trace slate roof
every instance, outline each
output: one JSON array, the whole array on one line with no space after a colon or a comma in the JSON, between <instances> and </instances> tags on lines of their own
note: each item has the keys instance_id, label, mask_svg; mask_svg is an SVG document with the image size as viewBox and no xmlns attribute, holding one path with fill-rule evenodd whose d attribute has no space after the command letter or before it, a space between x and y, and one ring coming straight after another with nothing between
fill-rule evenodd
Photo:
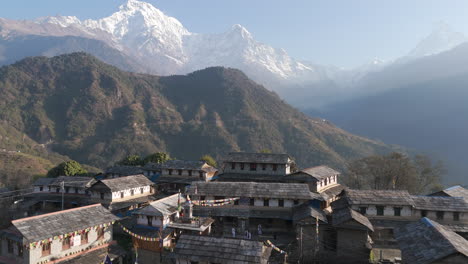
<instances>
[{"instance_id":1,"label":"slate roof","mask_svg":"<svg viewBox=\"0 0 468 264\"><path fill-rule=\"evenodd\" d=\"M213 196L244 197L272 198L287 199L303 199L307 200L314 199L322 199L320 195L310 192L307 184L295 183L267 183L245 182L195 182L188 188L187 193L191 195L195 194L196 190L198 195Z\"/></svg>"},{"instance_id":2,"label":"slate roof","mask_svg":"<svg viewBox=\"0 0 468 264\"><path fill-rule=\"evenodd\" d=\"M180 237L174 250L174 253L169 256L172 258L177 258L200 262L203 261L215 263L267 263L271 253L271 248L264 246L262 242L229 238L222 238L202 236L186 235L185 234Z\"/></svg>"},{"instance_id":3,"label":"slate roof","mask_svg":"<svg viewBox=\"0 0 468 264\"><path fill-rule=\"evenodd\" d=\"M135 205L143 205L146 203L148 203L155 200L154 196L152 195L149 195L145 196L139 197L132 199L125 200L123 201L113 202L110 204L108 209L114 212L115 211L128 208Z\"/></svg>"},{"instance_id":4,"label":"slate roof","mask_svg":"<svg viewBox=\"0 0 468 264\"><path fill-rule=\"evenodd\" d=\"M286 154L261 153L234 152L228 154L223 161L226 162L233 162L256 163L279 164L288 164L291 160L290 156Z\"/></svg>"},{"instance_id":5,"label":"slate roof","mask_svg":"<svg viewBox=\"0 0 468 264\"><path fill-rule=\"evenodd\" d=\"M326 189L319 192L322 197L326 200L332 199L334 197L340 194L346 187L340 184L338 184L334 186Z\"/></svg>"},{"instance_id":6,"label":"slate roof","mask_svg":"<svg viewBox=\"0 0 468 264\"><path fill-rule=\"evenodd\" d=\"M209 172L215 172L218 170L217 169L213 167L208 165L205 161L195 161L175 160L169 160L165 162L164 163L152 165L152 168L156 168L159 167L159 169L173 169L178 170L176 169L187 170L195 170Z\"/></svg>"},{"instance_id":7,"label":"slate roof","mask_svg":"<svg viewBox=\"0 0 468 264\"><path fill-rule=\"evenodd\" d=\"M468 201L468 189L458 185L456 185L443 190L430 195L433 196L443 196L458 197L462 197L466 200Z\"/></svg>"},{"instance_id":8,"label":"slate roof","mask_svg":"<svg viewBox=\"0 0 468 264\"><path fill-rule=\"evenodd\" d=\"M291 208L265 207L248 207L226 206L214 207L194 206L193 211L193 216L208 217L212 217L216 216L221 217L239 217L243 218L247 217L252 218L275 219L293 220L293 214Z\"/></svg>"},{"instance_id":9,"label":"slate roof","mask_svg":"<svg viewBox=\"0 0 468 264\"><path fill-rule=\"evenodd\" d=\"M138 175L133 175L122 177L117 178L100 180L103 184L107 186L111 191L118 191L125 190L133 188L141 187L155 184L145 176L141 174Z\"/></svg>"},{"instance_id":10,"label":"slate roof","mask_svg":"<svg viewBox=\"0 0 468 264\"><path fill-rule=\"evenodd\" d=\"M360 190L346 189L342 192L344 193L344 197L350 205L357 204L361 204L390 205L413 205L412 197L407 191L401 190Z\"/></svg>"},{"instance_id":11,"label":"slate roof","mask_svg":"<svg viewBox=\"0 0 468 264\"><path fill-rule=\"evenodd\" d=\"M223 173L216 176L215 176L217 181L227 182L232 181L243 182L241 181L248 182L286 182L286 178L282 175L261 174L253 173L252 174L246 173L233 173L229 172L227 173Z\"/></svg>"},{"instance_id":12,"label":"slate roof","mask_svg":"<svg viewBox=\"0 0 468 264\"><path fill-rule=\"evenodd\" d=\"M89 177L69 176L60 176L56 178L40 178L34 182L33 186L49 186L60 187L62 182L64 182L64 186L67 187L76 187L83 188L88 187L93 183L95 182L94 178Z\"/></svg>"},{"instance_id":13,"label":"slate roof","mask_svg":"<svg viewBox=\"0 0 468 264\"><path fill-rule=\"evenodd\" d=\"M400 246L402 253L402 259L405 263L420 264L431 263L454 254L461 254L468 258L468 241L454 232L438 223L427 218L422 218L421 220L395 229L395 236Z\"/></svg>"},{"instance_id":14,"label":"slate roof","mask_svg":"<svg viewBox=\"0 0 468 264\"><path fill-rule=\"evenodd\" d=\"M294 221L298 221L306 219L311 218L315 219L316 217L323 222L327 223L327 219L325 213L321 210L313 207L307 204L303 204L292 208L294 209L293 210L293 215L292 217Z\"/></svg>"},{"instance_id":15,"label":"slate roof","mask_svg":"<svg viewBox=\"0 0 468 264\"><path fill-rule=\"evenodd\" d=\"M145 171L140 167L134 166L129 166L120 165L116 166L110 167L106 169L105 174L118 174L122 176L127 176L141 174Z\"/></svg>"},{"instance_id":16,"label":"slate roof","mask_svg":"<svg viewBox=\"0 0 468 264\"><path fill-rule=\"evenodd\" d=\"M183 176L175 175L171 175L169 176L161 176L156 179L156 183L177 183L190 185L192 182L197 181L204 181L198 178L200 177L194 175L192 176Z\"/></svg>"},{"instance_id":17,"label":"slate roof","mask_svg":"<svg viewBox=\"0 0 468 264\"><path fill-rule=\"evenodd\" d=\"M296 175L305 174L318 181L322 180L329 177L340 174L341 173L327 166L323 165L304 169L303 169L295 173L291 174L291 176Z\"/></svg>"},{"instance_id":18,"label":"slate roof","mask_svg":"<svg viewBox=\"0 0 468 264\"><path fill-rule=\"evenodd\" d=\"M432 196L411 196L414 203L414 208L421 210L447 211L468 212L468 202L464 198L460 197L454 197Z\"/></svg>"},{"instance_id":19,"label":"slate roof","mask_svg":"<svg viewBox=\"0 0 468 264\"><path fill-rule=\"evenodd\" d=\"M332 214L332 225L334 226L338 226L347 227L346 223L352 220L354 220L368 229L372 231L374 231L373 225L371 223L368 218L361 214L349 208L343 208L345 209L334 210Z\"/></svg>"},{"instance_id":20,"label":"slate roof","mask_svg":"<svg viewBox=\"0 0 468 264\"><path fill-rule=\"evenodd\" d=\"M135 214L155 216L166 216L174 214L177 210L178 202L179 198L179 194L175 194L152 202L147 206L132 213ZM181 194L180 199L180 203L182 204L186 202L186 199Z\"/></svg>"},{"instance_id":21,"label":"slate roof","mask_svg":"<svg viewBox=\"0 0 468 264\"><path fill-rule=\"evenodd\" d=\"M12 221L13 226L24 236L26 242L34 242L75 231L118 220L120 219L100 204L96 204L94 205L86 206L62 211L36 216L15 220Z\"/></svg>"}]
</instances>

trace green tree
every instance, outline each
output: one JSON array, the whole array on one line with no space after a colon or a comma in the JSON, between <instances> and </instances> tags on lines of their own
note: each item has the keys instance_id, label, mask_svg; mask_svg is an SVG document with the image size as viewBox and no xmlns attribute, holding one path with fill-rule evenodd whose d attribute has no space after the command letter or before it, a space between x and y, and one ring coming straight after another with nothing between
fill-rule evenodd
<instances>
[{"instance_id":1,"label":"green tree","mask_svg":"<svg viewBox=\"0 0 468 264\"><path fill-rule=\"evenodd\" d=\"M82 175L87 174L87 170L84 169L81 164L76 161L72 160L69 161L65 162L64 162L49 170L47 174L48 177L69 176Z\"/></svg>"},{"instance_id":2,"label":"green tree","mask_svg":"<svg viewBox=\"0 0 468 264\"><path fill-rule=\"evenodd\" d=\"M269 149L263 149L259 151L261 152L259 153L265 153L270 154L273 152Z\"/></svg>"},{"instance_id":3,"label":"green tree","mask_svg":"<svg viewBox=\"0 0 468 264\"><path fill-rule=\"evenodd\" d=\"M133 166L139 166L143 165L143 161L139 155L129 155L117 163L118 165Z\"/></svg>"},{"instance_id":4,"label":"green tree","mask_svg":"<svg viewBox=\"0 0 468 264\"><path fill-rule=\"evenodd\" d=\"M215 167L217 167L217 163L215 159L212 156L208 155L203 155L200 159L201 161L205 161L208 165Z\"/></svg>"},{"instance_id":5,"label":"green tree","mask_svg":"<svg viewBox=\"0 0 468 264\"><path fill-rule=\"evenodd\" d=\"M144 158L143 163L146 164L150 162L155 163L163 163L171 159L169 154L162 152L158 152L149 155Z\"/></svg>"},{"instance_id":6,"label":"green tree","mask_svg":"<svg viewBox=\"0 0 468 264\"><path fill-rule=\"evenodd\" d=\"M352 161L348 165L348 176L345 181L346 185L352 188L361 189L382 189L407 190L412 193L423 194L434 190L440 187L440 178L444 173L443 164L439 161L435 166L427 156L421 155L416 155L413 159L401 153L394 152L387 155L375 155Z\"/></svg>"}]
</instances>

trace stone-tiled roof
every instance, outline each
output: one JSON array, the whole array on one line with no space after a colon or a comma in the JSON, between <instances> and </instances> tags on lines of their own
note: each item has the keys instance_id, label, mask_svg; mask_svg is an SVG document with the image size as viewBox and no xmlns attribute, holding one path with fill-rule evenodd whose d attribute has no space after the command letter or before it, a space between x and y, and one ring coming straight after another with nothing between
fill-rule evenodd
<instances>
[{"instance_id":1,"label":"stone-tiled roof","mask_svg":"<svg viewBox=\"0 0 468 264\"><path fill-rule=\"evenodd\" d=\"M336 185L331 187L320 191L320 195L325 199L323 200L328 200L333 198L340 194L346 187L340 184L338 184Z\"/></svg>"},{"instance_id":2,"label":"stone-tiled roof","mask_svg":"<svg viewBox=\"0 0 468 264\"><path fill-rule=\"evenodd\" d=\"M34 242L75 231L82 230L86 228L114 221L120 219L100 204L96 204L94 205L86 206L47 214L20 219L12 221L13 226L20 232L27 242Z\"/></svg>"},{"instance_id":3,"label":"stone-tiled roof","mask_svg":"<svg viewBox=\"0 0 468 264\"><path fill-rule=\"evenodd\" d=\"M156 179L156 183L177 183L190 185L192 182L197 181L205 181L200 179L199 179L198 175L188 176L171 175L169 176L160 176Z\"/></svg>"},{"instance_id":4,"label":"stone-tiled roof","mask_svg":"<svg viewBox=\"0 0 468 264\"><path fill-rule=\"evenodd\" d=\"M303 204L292 208L294 209L293 210L293 215L292 217L294 221L298 221L307 219L311 218L313 219L317 218L323 222L327 223L327 219L325 213L321 210L317 208L315 208L308 204Z\"/></svg>"},{"instance_id":5,"label":"stone-tiled roof","mask_svg":"<svg viewBox=\"0 0 468 264\"><path fill-rule=\"evenodd\" d=\"M88 187L95 182L94 178L89 177L71 176L60 176L56 178L40 178L34 182L33 186L49 186L60 187L62 182L64 182L64 186L67 187L76 187L83 188Z\"/></svg>"},{"instance_id":6,"label":"stone-tiled roof","mask_svg":"<svg viewBox=\"0 0 468 264\"><path fill-rule=\"evenodd\" d=\"M304 174L309 176L318 181L322 180L329 177L340 174L341 173L327 166L323 165L304 169L303 169L291 175L291 176L296 175Z\"/></svg>"},{"instance_id":7,"label":"stone-tiled roof","mask_svg":"<svg viewBox=\"0 0 468 264\"><path fill-rule=\"evenodd\" d=\"M121 176L125 176L141 174L145 171L140 167L136 166L129 166L120 165L116 166L110 167L105 170L105 174L117 174Z\"/></svg>"},{"instance_id":8,"label":"stone-tiled roof","mask_svg":"<svg viewBox=\"0 0 468 264\"><path fill-rule=\"evenodd\" d=\"M194 182L188 189L187 193L191 195L195 194L196 191L198 195L213 196L240 197L276 198L283 199L302 199L307 200L321 198L320 194L315 194L310 192L307 184L295 183L267 183L245 182Z\"/></svg>"},{"instance_id":9,"label":"stone-tiled roof","mask_svg":"<svg viewBox=\"0 0 468 264\"><path fill-rule=\"evenodd\" d=\"M152 202L147 206L132 213L135 214L155 216L167 216L176 213L178 205L179 198L179 194L175 194ZM180 203L182 204L186 202L186 200L182 194L180 197Z\"/></svg>"},{"instance_id":10,"label":"stone-tiled roof","mask_svg":"<svg viewBox=\"0 0 468 264\"><path fill-rule=\"evenodd\" d=\"M438 223L427 218L422 218L421 220L395 229L395 236L399 244L402 251L402 260L406 263L419 264L432 263L454 254L460 254L464 256L468 259L468 241L454 232Z\"/></svg>"},{"instance_id":11,"label":"stone-tiled roof","mask_svg":"<svg viewBox=\"0 0 468 264\"><path fill-rule=\"evenodd\" d=\"M182 235L178 241L173 254L170 255L171 258L182 259L198 262L225 263L267 263L271 253L271 248L264 246L262 242L256 241L235 239L231 238L222 238L202 236L186 235Z\"/></svg>"},{"instance_id":12,"label":"stone-tiled roof","mask_svg":"<svg viewBox=\"0 0 468 264\"><path fill-rule=\"evenodd\" d=\"M458 185L447 188L437 193L431 194L436 196L440 195L444 195L454 197L462 197L466 199L468 202L468 189Z\"/></svg>"},{"instance_id":13,"label":"stone-tiled roof","mask_svg":"<svg viewBox=\"0 0 468 264\"><path fill-rule=\"evenodd\" d=\"M345 209L334 210L332 214L332 222L333 226L341 227L346 228L346 227L350 228L354 228L354 226L352 225L347 225L348 222L353 220L360 224L364 227L372 231L374 231L373 225L371 223L368 218L361 214L349 208L343 208Z\"/></svg>"},{"instance_id":14,"label":"stone-tiled roof","mask_svg":"<svg viewBox=\"0 0 468 264\"><path fill-rule=\"evenodd\" d=\"M412 197L407 191L401 190L361 190L345 189L343 192L345 198L350 205L357 204L361 204L390 205L413 205Z\"/></svg>"},{"instance_id":15,"label":"stone-tiled roof","mask_svg":"<svg viewBox=\"0 0 468 264\"><path fill-rule=\"evenodd\" d=\"M199 206L195 206L193 210L193 215L203 217L237 217L246 218L244 217L253 218L274 219L293 220L293 214L291 208L267 207L249 207L227 206L211 207Z\"/></svg>"},{"instance_id":16,"label":"stone-tiled roof","mask_svg":"<svg viewBox=\"0 0 468 264\"><path fill-rule=\"evenodd\" d=\"M207 172L215 172L218 170L217 169L209 165L204 161L196 161L176 160L169 160L165 162L160 164L151 164L151 165L153 169L159 168L160 169L171 169L178 170L176 169L185 170L195 170Z\"/></svg>"},{"instance_id":17,"label":"stone-tiled roof","mask_svg":"<svg viewBox=\"0 0 468 264\"><path fill-rule=\"evenodd\" d=\"M113 244L108 247L102 248L95 250L86 252L83 254L78 254L78 256L73 258L58 262L58 263L63 264L71 264L98 263L102 263L107 254L113 262L117 263L118 258L124 256L128 254L125 249L122 248L116 244Z\"/></svg>"},{"instance_id":18,"label":"stone-tiled roof","mask_svg":"<svg viewBox=\"0 0 468 264\"><path fill-rule=\"evenodd\" d=\"M154 183L145 176L140 174L141 175L134 175L122 177L111 179L106 179L99 181L101 182L105 185L112 191L118 191L125 190L133 188L142 187L150 185L154 185L152 184Z\"/></svg>"},{"instance_id":19,"label":"stone-tiled roof","mask_svg":"<svg viewBox=\"0 0 468 264\"><path fill-rule=\"evenodd\" d=\"M468 203L464 198L460 197L454 197L432 196L411 196L414 204L414 208L421 210L428 210L447 211L468 212Z\"/></svg>"},{"instance_id":20,"label":"stone-tiled roof","mask_svg":"<svg viewBox=\"0 0 468 264\"><path fill-rule=\"evenodd\" d=\"M240 182L244 181L245 182L287 182L285 177L282 175L261 174L253 173L233 173L229 172L227 173L223 173L216 176L215 176L217 181L226 182L233 181Z\"/></svg>"},{"instance_id":21,"label":"stone-tiled roof","mask_svg":"<svg viewBox=\"0 0 468 264\"><path fill-rule=\"evenodd\" d=\"M254 153L238 152L234 152L228 154L223 161L226 162L233 162L252 163L256 163L279 164L288 164L291 160L290 156L286 154L261 153Z\"/></svg>"}]
</instances>

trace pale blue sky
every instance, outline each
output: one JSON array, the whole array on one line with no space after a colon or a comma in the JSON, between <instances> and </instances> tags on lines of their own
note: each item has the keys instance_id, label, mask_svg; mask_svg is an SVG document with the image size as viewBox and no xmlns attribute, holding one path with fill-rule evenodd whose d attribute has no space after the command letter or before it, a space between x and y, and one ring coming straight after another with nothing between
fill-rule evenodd
<instances>
[{"instance_id":1,"label":"pale blue sky","mask_svg":"<svg viewBox=\"0 0 468 264\"><path fill-rule=\"evenodd\" d=\"M192 32L207 33L218 33L228 30L234 24L241 24L247 28L257 40L278 48L283 48L292 56L301 60L306 60L316 63L350 67L365 63L376 57L383 59L393 59L410 51L423 37L429 33L436 22L443 21L450 25L456 30L464 33L468 33L468 1L464 0L339 0L295 0L291 1L275 0L146 0L167 14L175 17L180 21ZM112 14L124 0L3 0L0 9L0 17L16 19L28 19L50 15L74 15L82 19L103 17Z\"/></svg>"}]
</instances>

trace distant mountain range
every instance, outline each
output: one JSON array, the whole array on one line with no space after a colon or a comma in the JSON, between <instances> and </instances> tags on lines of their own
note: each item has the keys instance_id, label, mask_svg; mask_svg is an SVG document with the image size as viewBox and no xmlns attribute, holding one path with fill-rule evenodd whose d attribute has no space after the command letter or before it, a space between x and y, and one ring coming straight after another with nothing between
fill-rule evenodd
<instances>
[{"instance_id":1,"label":"distant mountain range","mask_svg":"<svg viewBox=\"0 0 468 264\"><path fill-rule=\"evenodd\" d=\"M146 154L158 151L169 152L172 156L182 159L197 159L204 154L210 154L218 158L230 151L259 151L263 149L291 154L301 167L326 164L342 170L348 159L390 151L390 147L381 143L350 134L321 119L310 118L282 101L277 95L252 81L239 70L217 67L210 68L185 75L162 77L124 72L84 53L74 53L51 58L41 57L28 58L12 65L0 68L0 121L2 125L0 131L0 148L12 149L16 147L27 153L38 150L62 154L80 162L103 168L131 153Z\"/></svg>"},{"instance_id":2,"label":"distant mountain range","mask_svg":"<svg viewBox=\"0 0 468 264\"><path fill-rule=\"evenodd\" d=\"M275 48L257 41L247 29L240 25L235 25L227 32L216 34L199 34L188 31L177 19L168 16L150 4L136 0L128 0L116 13L102 19L82 21L72 16L62 16L44 17L33 20L16 20L0 19L0 64L6 65L28 56L51 56L80 51L92 54L105 62L127 71L162 75L183 74L214 66L222 66L240 69L252 79L274 91L294 105L303 108L320 107L334 102L365 94L358 89L368 73L377 72L394 63L401 63L450 49L466 40L462 34L451 31L445 24L439 27L407 55L393 62L385 62L377 59L354 69L347 70L336 67L304 62L290 57L285 50Z\"/></svg>"},{"instance_id":3,"label":"distant mountain range","mask_svg":"<svg viewBox=\"0 0 468 264\"><path fill-rule=\"evenodd\" d=\"M380 72L369 74L366 78L366 85L362 89L374 89L372 95L351 100L332 105L321 111L309 110L309 114L323 116L349 132L381 140L387 143L402 145L429 153L434 157L445 161L449 171L449 177L445 182L468 184L466 174L468 167L466 160L468 153L468 102L468 43L464 43L448 51L414 60L410 62L389 66Z\"/></svg>"}]
</instances>

